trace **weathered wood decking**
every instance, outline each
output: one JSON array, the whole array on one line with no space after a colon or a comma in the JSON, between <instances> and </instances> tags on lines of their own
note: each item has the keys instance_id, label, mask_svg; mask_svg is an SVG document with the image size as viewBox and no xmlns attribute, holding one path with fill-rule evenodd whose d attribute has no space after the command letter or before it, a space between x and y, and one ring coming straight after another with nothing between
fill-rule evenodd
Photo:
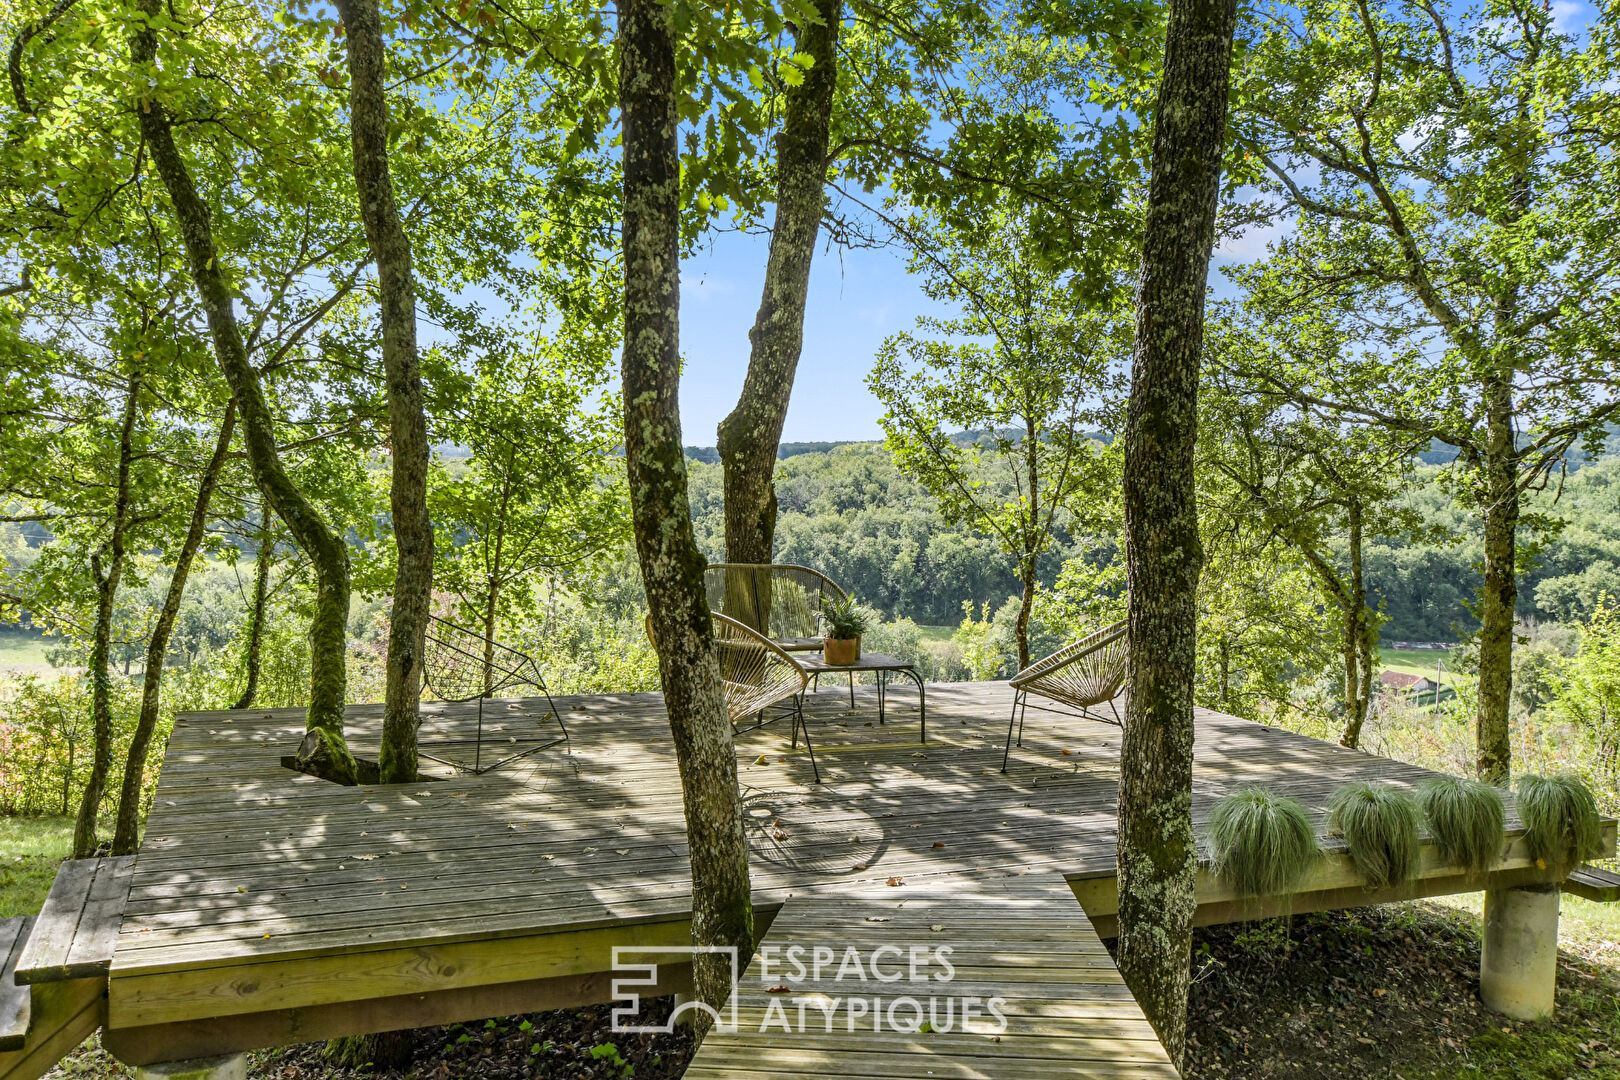
<instances>
[{"instance_id":1,"label":"weathered wood decking","mask_svg":"<svg viewBox=\"0 0 1620 1080\"><path fill-rule=\"evenodd\" d=\"M688 940L689 884L679 787L660 696L557 698L574 738L574 756L546 752L506 770L397 787L341 788L280 768L302 733L297 710L202 713L181 719L170 742L110 973L106 1045L131 1061L147 1061L368 1030L607 999L612 946L683 944ZM814 785L808 760L788 747L786 722L738 741L757 903L766 919L792 894L811 888L898 880L895 896L936 889L958 875L1057 874L1072 880L1105 936L1110 919L1119 729L1034 711L1006 776L998 772L1011 694L1003 683L931 686L927 745L918 745L904 694L890 698L890 724L876 725L874 690L862 690L853 713L841 688L812 695L807 710L825 783ZM1335 786L1362 777L1411 784L1429 775L1419 769L1209 712L1199 713L1194 816L1239 784L1261 782L1300 799L1318 815ZM1329 859L1310 885L1317 905L1390 898L1360 891L1343 860ZM351 738L358 752L374 754L380 707L351 709ZM1460 883L1432 858L1414 894L1482 888L1481 882ZM472 716L469 706L430 706L427 730L453 730ZM1537 877L1517 847L1492 881L1511 884ZM519 722L544 706L525 701L486 707ZM1216 882L1203 882L1210 904L1233 903Z\"/></svg>"},{"instance_id":2,"label":"weathered wood decking","mask_svg":"<svg viewBox=\"0 0 1620 1080\"><path fill-rule=\"evenodd\" d=\"M711 1030L685 1075L693 1080L753 1080L765 1076L887 1080L899 1077L1131 1078L1173 1080L1177 1072L1063 878L1053 873L985 879L960 877L911 890L883 887L818 889L786 899L739 984L732 1030Z\"/></svg>"}]
</instances>

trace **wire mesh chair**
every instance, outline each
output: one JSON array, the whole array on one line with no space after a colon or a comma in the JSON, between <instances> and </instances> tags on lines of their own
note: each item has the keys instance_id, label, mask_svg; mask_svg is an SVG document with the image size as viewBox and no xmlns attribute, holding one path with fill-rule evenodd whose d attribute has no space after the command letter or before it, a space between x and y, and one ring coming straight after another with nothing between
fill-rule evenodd
<instances>
[{"instance_id":1,"label":"wire mesh chair","mask_svg":"<svg viewBox=\"0 0 1620 1080\"><path fill-rule=\"evenodd\" d=\"M803 732L815 779L819 783L819 772L802 709L804 692L810 677L783 647L742 622L718 612L711 612L716 659L720 670L725 707L735 735L752 732L789 714L793 720L792 746L796 747L799 732ZM647 636L657 645L650 613L645 620Z\"/></svg>"},{"instance_id":2,"label":"wire mesh chair","mask_svg":"<svg viewBox=\"0 0 1620 1080\"><path fill-rule=\"evenodd\" d=\"M1128 671L1128 623L1122 621L1083 637L1017 673L1010 682L1015 694L1001 772L1005 773L1013 741L1013 724L1018 724L1018 746L1021 742L1024 715L1031 695L1051 700L1069 708L1036 705L1040 709L1123 726L1114 702L1124 686ZM1094 712L1094 706L1108 704L1112 718Z\"/></svg>"},{"instance_id":3,"label":"wire mesh chair","mask_svg":"<svg viewBox=\"0 0 1620 1080\"><path fill-rule=\"evenodd\" d=\"M449 703L477 702L477 717L472 764L440 756L419 748L420 756L475 775L482 774L563 743L571 756L571 738L535 660L526 654L499 643L479 633L430 614L425 636L424 680L432 694ZM484 700L520 686L536 689L544 696L550 714L539 721L555 720L561 732L555 739L540 735L541 740L484 766L481 759L484 740ZM519 740L507 735L508 745Z\"/></svg>"},{"instance_id":4,"label":"wire mesh chair","mask_svg":"<svg viewBox=\"0 0 1620 1080\"><path fill-rule=\"evenodd\" d=\"M816 618L828 600L845 600L845 592L827 576L811 568L794 564L713 563L705 570L705 588L710 609L738 621L769 638L786 651L810 651L821 648L824 641Z\"/></svg>"}]
</instances>

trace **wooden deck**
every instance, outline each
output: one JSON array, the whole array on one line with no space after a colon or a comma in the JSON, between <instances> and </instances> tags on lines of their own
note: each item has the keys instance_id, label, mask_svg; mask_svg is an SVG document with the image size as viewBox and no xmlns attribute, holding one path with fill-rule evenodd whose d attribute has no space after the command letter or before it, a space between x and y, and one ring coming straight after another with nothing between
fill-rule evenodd
<instances>
[{"instance_id":1,"label":"wooden deck","mask_svg":"<svg viewBox=\"0 0 1620 1080\"><path fill-rule=\"evenodd\" d=\"M755 1080L762 1076L887 1080L899 1077L1017 1077L1023 1080L1093 1077L1173 1080L1178 1074L1065 881L1054 873L986 879L961 877L913 890L882 887L820 889L786 900L740 982L732 1030L711 1030L685 1074L693 1080ZM817 966L816 949L827 961Z\"/></svg>"},{"instance_id":2,"label":"wooden deck","mask_svg":"<svg viewBox=\"0 0 1620 1080\"><path fill-rule=\"evenodd\" d=\"M302 713L296 710L199 713L177 722L138 861L110 973L106 1045L131 1062L148 1061L401 1026L609 999L610 948L688 942L689 880L679 787L660 695L556 698L573 735L573 757L550 751L484 776L456 775L408 786L343 788L285 770L278 763L300 740ZM889 695L889 725L877 726L875 689L861 688L852 712L844 688L826 687L806 707L825 783L814 784L804 750L790 751L786 721L738 740L757 904L766 919L791 895L818 887L881 886L900 896L940 891L952 878L1054 873L1070 880L1105 937L1110 931L1119 729L1033 711L1007 775L998 772L1012 695L1004 683L931 685L927 745L918 744L914 698L902 690ZM1237 785L1259 782L1297 797L1318 816L1333 788L1353 778L1417 783L1425 771L1214 713L1198 714L1195 817ZM1343 858L1326 860L1310 888L1316 905L1395 898L1359 889ZM351 709L351 742L374 757L380 706ZM1454 878L1431 856L1415 894L1482 888ZM1493 882L1544 880L1519 847L1508 853ZM468 706L432 706L425 727L449 733L471 721ZM485 707L515 723L544 714L543 703L528 700ZM1238 918L1217 882L1203 881L1200 898Z\"/></svg>"}]
</instances>

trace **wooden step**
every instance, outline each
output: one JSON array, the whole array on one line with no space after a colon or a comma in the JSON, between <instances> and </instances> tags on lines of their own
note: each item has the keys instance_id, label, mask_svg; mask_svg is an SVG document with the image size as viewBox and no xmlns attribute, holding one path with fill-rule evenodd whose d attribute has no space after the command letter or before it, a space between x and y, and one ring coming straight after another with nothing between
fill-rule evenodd
<instances>
[{"instance_id":1,"label":"wooden step","mask_svg":"<svg viewBox=\"0 0 1620 1080\"><path fill-rule=\"evenodd\" d=\"M34 917L14 917L0 921L0 1051L21 1049L26 1039L31 1021L31 993L27 986L18 985L13 978L15 964L28 938L34 921Z\"/></svg>"},{"instance_id":2,"label":"wooden step","mask_svg":"<svg viewBox=\"0 0 1620 1080\"><path fill-rule=\"evenodd\" d=\"M1562 886L1563 891L1598 903L1611 903L1620 901L1620 875L1604 869L1587 865L1570 874Z\"/></svg>"},{"instance_id":3,"label":"wooden step","mask_svg":"<svg viewBox=\"0 0 1620 1080\"><path fill-rule=\"evenodd\" d=\"M107 975L130 889L135 855L64 861L15 965L15 981L20 984L35 984Z\"/></svg>"}]
</instances>

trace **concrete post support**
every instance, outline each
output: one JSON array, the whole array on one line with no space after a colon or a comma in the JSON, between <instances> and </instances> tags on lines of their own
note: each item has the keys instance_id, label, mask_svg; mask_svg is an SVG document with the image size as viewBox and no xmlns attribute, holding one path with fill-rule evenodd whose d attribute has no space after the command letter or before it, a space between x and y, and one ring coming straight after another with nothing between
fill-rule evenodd
<instances>
[{"instance_id":1,"label":"concrete post support","mask_svg":"<svg viewBox=\"0 0 1620 1080\"><path fill-rule=\"evenodd\" d=\"M1528 1020L1549 1017L1554 1010L1560 893L1558 885L1541 885L1486 891L1483 946L1481 960L1481 998L1488 1008L1515 1019Z\"/></svg>"},{"instance_id":2,"label":"concrete post support","mask_svg":"<svg viewBox=\"0 0 1620 1080\"><path fill-rule=\"evenodd\" d=\"M247 1080L247 1058L242 1053L215 1057L166 1062L137 1067L135 1071L136 1080Z\"/></svg>"}]
</instances>

